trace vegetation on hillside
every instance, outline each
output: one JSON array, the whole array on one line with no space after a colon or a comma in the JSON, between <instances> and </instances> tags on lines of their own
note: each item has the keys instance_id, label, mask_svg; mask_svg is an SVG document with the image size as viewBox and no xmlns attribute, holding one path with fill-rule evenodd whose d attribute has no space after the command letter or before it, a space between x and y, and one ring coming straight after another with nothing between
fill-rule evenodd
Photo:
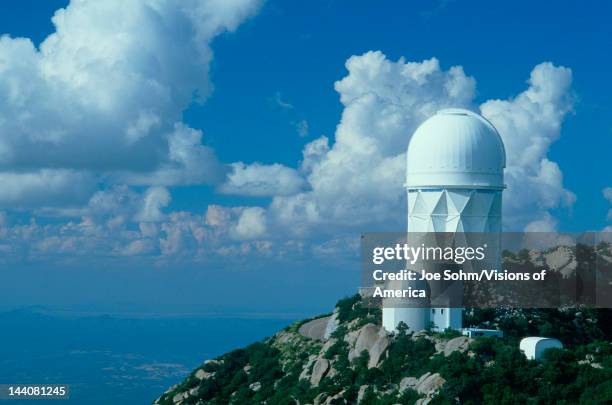
<instances>
[{"instance_id":1,"label":"vegetation on hillside","mask_svg":"<svg viewBox=\"0 0 612 405\"><path fill-rule=\"evenodd\" d=\"M470 309L465 311L464 325L503 329L504 338L480 337L470 341L466 349L445 353L440 347L457 336L456 332L411 334L403 326L389 338L384 357L377 366L368 368L369 353L365 350L349 360L355 334L365 325L381 325L380 309L363 308L357 295L339 301L336 308L338 326L328 342L313 341L300 335L298 329L302 322L293 325L265 340L226 354L200 367L181 383L162 395L156 402L163 405L188 404L259 404L278 405L324 403L399 404L413 404L417 401L430 404L595 404L612 403L612 315L610 310L582 309L548 310L488 310ZM519 340L528 334L556 337L564 343L564 349L548 349L542 362L527 360L518 347ZM417 377L437 373L445 383L427 396L413 388L399 386L406 377ZM314 385L310 379L316 359L330 365L329 371Z\"/></svg>"}]
</instances>

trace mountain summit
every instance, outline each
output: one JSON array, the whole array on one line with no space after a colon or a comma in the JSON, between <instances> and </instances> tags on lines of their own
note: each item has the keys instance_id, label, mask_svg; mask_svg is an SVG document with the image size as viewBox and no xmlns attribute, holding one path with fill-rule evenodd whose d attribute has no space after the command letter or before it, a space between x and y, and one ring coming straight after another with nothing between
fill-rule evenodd
<instances>
[{"instance_id":1,"label":"mountain summit","mask_svg":"<svg viewBox=\"0 0 612 405\"><path fill-rule=\"evenodd\" d=\"M501 329L505 337L479 337L472 339L450 330L440 333L421 331L410 334L402 324L397 332L389 334L381 326L381 310L362 307L359 294L339 301L332 314L297 322L265 340L206 361L179 384L172 387L154 401L156 405L219 404L314 404L506 404L527 403L550 404L596 404L612 402L612 313L608 310L580 309L487 310L467 309L464 315L466 325ZM527 335L551 336L561 340L566 348L548 350L541 362L528 360L519 349L518 340Z\"/></svg>"}]
</instances>

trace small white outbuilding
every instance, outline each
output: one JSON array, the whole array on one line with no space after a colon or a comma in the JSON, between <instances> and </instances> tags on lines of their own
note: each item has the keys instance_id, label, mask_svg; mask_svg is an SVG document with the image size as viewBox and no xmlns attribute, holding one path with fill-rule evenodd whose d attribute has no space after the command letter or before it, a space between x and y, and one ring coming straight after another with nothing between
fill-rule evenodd
<instances>
[{"instance_id":1,"label":"small white outbuilding","mask_svg":"<svg viewBox=\"0 0 612 405\"><path fill-rule=\"evenodd\" d=\"M525 355L529 360L540 360L545 350L553 348L563 349L562 343L558 340L553 338L539 337L525 337L520 342L520 349Z\"/></svg>"}]
</instances>

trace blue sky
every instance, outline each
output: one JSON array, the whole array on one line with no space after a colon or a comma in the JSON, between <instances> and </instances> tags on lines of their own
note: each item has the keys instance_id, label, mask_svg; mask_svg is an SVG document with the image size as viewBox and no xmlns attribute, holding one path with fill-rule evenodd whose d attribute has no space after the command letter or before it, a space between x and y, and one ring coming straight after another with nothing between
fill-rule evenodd
<instances>
[{"instance_id":1,"label":"blue sky","mask_svg":"<svg viewBox=\"0 0 612 405\"><path fill-rule=\"evenodd\" d=\"M612 58L612 27L607 23L611 5L607 2L580 3L573 1L557 2L554 7L544 2L501 2L492 7L490 2L421 2L381 1L375 8L368 2L323 1L303 3L281 1L269 3L256 18L248 22L234 35L220 38L215 49L217 55L213 77L217 91L205 106L186 116L206 129L206 122L211 123L210 133L218 153L226 160L255 160L293 165L299 159L304 140L293 136L292 120L308 119L311 136L333 133L342 110L332 83L345 75L344 63L348 57L372 50L381 50L393 60L403 56L410 60L420 60L436 56L443 66L461 65L478 80L478 100L512 97L522 87L531 68L538 63L548 61L571 68L574 73L574 90L579 98L574 115L567 118L560 139L551 147L550 156L564 168L565 184L579 196L571 213L563 213L562 228L574 231L600 228L610 204L602 198L601 190L611 182L609 151L612 146L612 125L607 118L612 114L609 98L612 82L608 68ZM277 92L297 107L289 114L265 102ZM213 120L226 114L228 104L232 104L241 120ZM239 145L222 141L240 135ZM255 137L251 128L258 128Z\"/></svg>"},{"instance_id":2,"label":"blue sky","mask_svg":"<svg viewBox=\"0 0 612 405\"><path fill-rule=\"evenodd\" d=\"M398 111L403 127L389 127L390 141L384 141L387 122L376 120L396 97L416 111L424 98L439 107L452 103L487 112L507 143L516 142L511 162L521 161L521 153L535 138L547 145L524 164L515 163L507 194L509 230L533 226L570 231L599 230L609 225L607 218L611 203L602 192L612 184L609 160L612 143L610 66L612 51L609 2L514 2L502 3L445 1L441 2L359 1L269 1L263 4L237 0L235 9L212 6L204 10L222 21L211 33L201 34L193 48L180 47L191 35L173 22L198 9L200 2L190 0L180 14L171 8L157 10L165 23L168 46L150 31L133 28L155 23L133 10L122 14L124 36L147 44L152 54L176 57L158 72L150 72L149 54L135 52L135 48L120 49L118 61L101 69L110 78L127 79L125 88L113 89L111 80L77 79L79 69L94 69L96 52L111 52L116 41L106 30L116 31L112 9L81 8L81 17L90 15L98 23L80 26L78 17L67 21L64 40L42 65L80 92L63 94L42 77L25 101L0 111L0 118L28 112L41 119L21 125L30 143L7 142L16 159L2 167L13 194L0 198L6 230L6 263L16 280L44 265L58 269L58 279L79 285L95 279L112 286L112 277L105 273L81 273L86 270L137 268L129 283L149 283L158 292L166 281L146 272L181 268L190 275L173 274L178 283L197 274L203 284L218 282L206 271L249 266L260 269L301 268L280 279L306 286L318 285L308 269L313 265L337 269L347 264L336 257L359 232L404 226L387 213L402 209L401 191L396 197L394 179L371 192L392 196L376 199L366 190L345 192L347 201L330 191L348 185L353 176L335 163L356 157L352 151L365 137L375 139L381 149L406 142L425 112ZM14 37L30 37L36 46L57 29L50 21L55 9L67 6L67 1L6 1L1 5L0 31ZM431 71L427 84L396 83L410 90L385 90L397 80L394 72L412 61ZM135 75L181 91L167 101L155 90L129 89L129 78ZM39 129L47 126L67 136L48 149L50 158L37 155ZM548 86L564 94L535 107L520 97L523 92ZM328 138L327 148L337 155L315 155L316 175L301 165L307 145L325 150L322 135ZM69 101L79 93L75 116L38 105L41 99ZM374 172L384 164L399 167L388 150L385 156L365 157L364 170ZM123 150L113 132L126 127L138 128L136 143ZM41 289L5 300L4 305L46 302ZM108 120L87 106L108 101L119 106ZM2 98L29 81L12 72L4 83L19 83L18 87L0 86ZM340 100L341 96L362 98L373 92L379 100L363 107ZM451 97L443 90L454 78L462 84L460 95ZM15 61L25 57L0 49L0 55L23 70ZM168 144L186 142L190 148L168 153ZM300 246L300 265L285 260ZM38 227L34 238L24 229L34 218ZM211 24L207 19L193 21L194 32ZM188 99L195 91L207 95L201 104ZM185 306L198 295L195 289L185 295ZM541 75L535 85L527 83L532 71ZM528 122L508 113L528 112ZM98 294L94 305L105 306L104 294ZM367 51L380 51L386 57L364 56ZM452 66L462 66L463 74L451 75ZM543 161L557 163L538 173ZM125 307L138 306L139 298L131 298ZM346 133L346 141L336 143L336 135ZM422 62L436 57L437 68ZM346 61L355 55L354 64L347 70ZM90 32L99 43L86 43ZM11 128L0 127L0 140ZM71 302L87 302L86 297L75 297ZM541 112L553 109L551 120ZM333 206L348 206L341 214ZM522 133L511 132L520 123ZM367 186L371 178L355 183ZM339 276L330 285L341 285ZM89 155L92 144L98 153Z\"/></svg>"}]
</instances>

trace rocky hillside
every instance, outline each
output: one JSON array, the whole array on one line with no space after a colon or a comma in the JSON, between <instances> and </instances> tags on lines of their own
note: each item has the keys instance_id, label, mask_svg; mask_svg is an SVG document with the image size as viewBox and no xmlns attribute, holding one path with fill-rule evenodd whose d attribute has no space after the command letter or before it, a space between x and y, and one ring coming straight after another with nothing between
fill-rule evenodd
<instances>
[{"instance_id":1,"label":"rocky hillside","mask_svg":"<svg viewBox=\"0 0 612 405\"><path fill-rule=\"evenodd\" d=\"M408 333L403 329L394 334L387 334L381 327L380 311L361 307L359 295L339 301L330 319L309 320L296 323L265 340L205 362L179 384L170 388L154 402L161 405L212 404L451 404L494 404L539 403L592 404L612 402L612 316L609 311L585 310L466 310L464 324L469 325L501 328L505 334L503 339L482 337L471 340L451 330L445 333ZM564 350L549 350L544 362L527 361L518 348L518 339L528 335L552 336L563 340ZM312 331L324 320L328 327L320 333Z\"/></svg>"}]
</instances>

